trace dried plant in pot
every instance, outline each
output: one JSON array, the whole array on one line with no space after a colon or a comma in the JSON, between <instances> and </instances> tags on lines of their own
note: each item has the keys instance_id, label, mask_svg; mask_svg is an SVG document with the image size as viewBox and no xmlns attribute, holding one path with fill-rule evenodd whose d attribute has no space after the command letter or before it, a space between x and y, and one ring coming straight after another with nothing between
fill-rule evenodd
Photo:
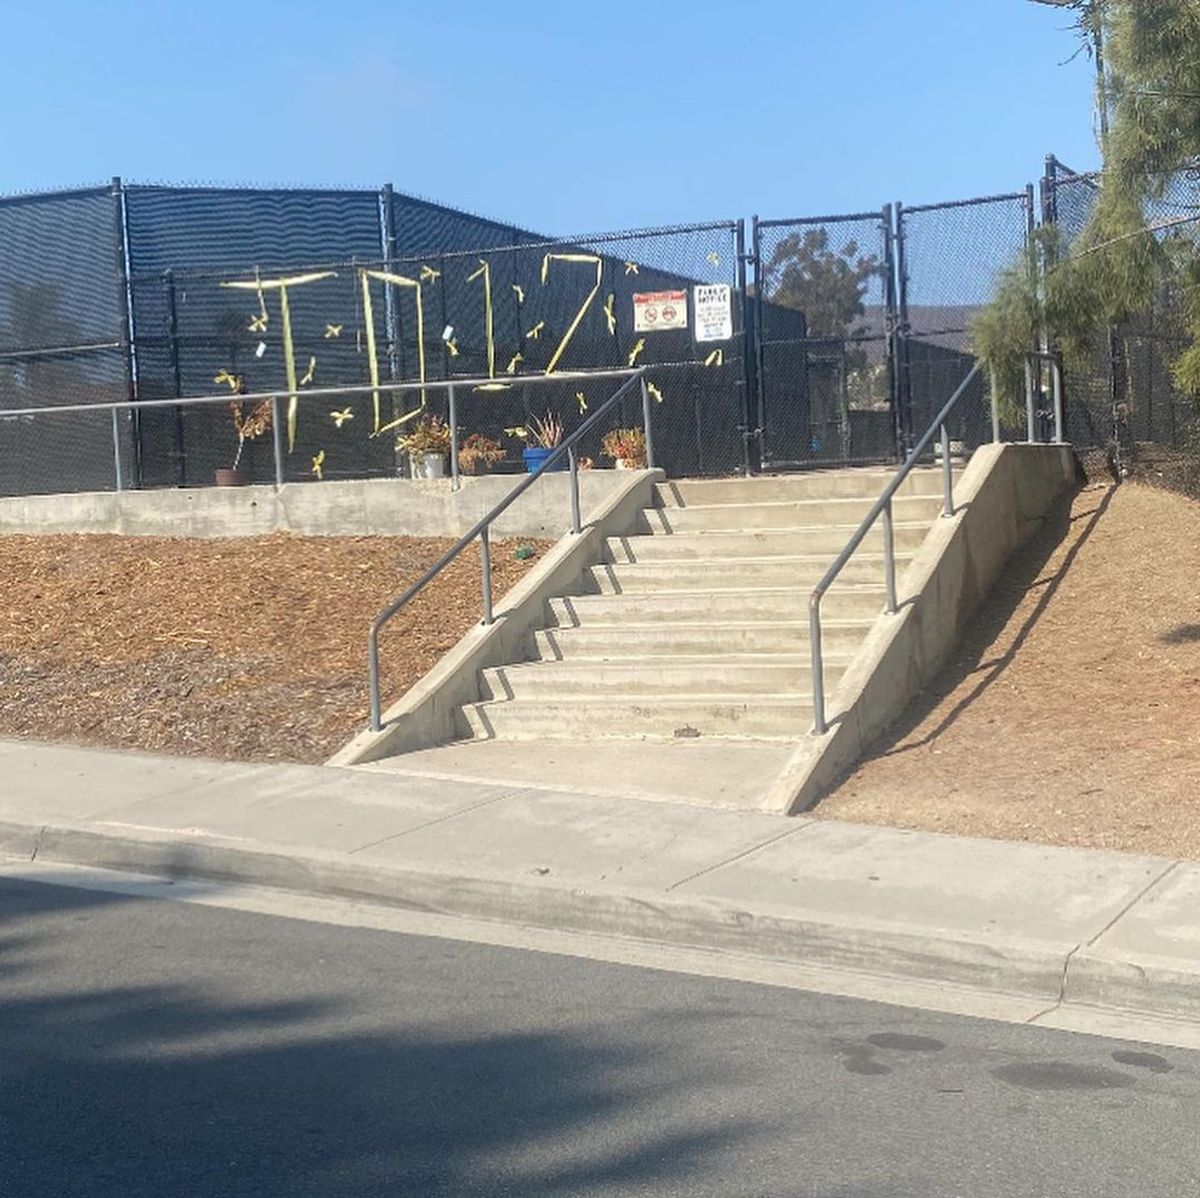
<instances>
[{"instance_id":1,"label":"dried plant in pot","mask_svg":"<svg viewBox=\"0 0 1200 1198\"><path fill-rule=\"evenodd\" d=\"M440 417L425 416L420 419L406 435L397 439L396 446L398 451L408 454L411 466L411 477L415 479L436 479L446 477L446 460L451 444L451 429Z\"/></svg>"},{"instance_id":2,"label":"dried plant in pot","mask_svg":"<svg viewBox=\"0 0 1200 1198\"><path fill-rule=\"evenodd\" d=\"M524 426L506 430L507 433L525 442L523 457L527 472L534 473L543 468L543 464L561 444L564 432L561 416L548 411L544 417L535 417ZM551 469L564 470L569 467L565 456Z\"/></svg>"},{"instance_id":3,"label":"dried plant in pot","mask_svg":"<svg viewBox=\"0 0 1200 1198\"><path fill-rule=\"evenodd\" d=\"M602 440L602 451L604 456L614 461L616 469L645 469L647 460L645 432L636 428L618 428L607 433Z\"/></svg>"},{"instance_id":4,"label":"dried plant in pot","mask_svg":"<svg viewBox=\"0 0 1200 1198\"><path fill-rule=\"evenodd\" d=\"M238 442L235 456L231 468L218 468L215 472L215 482L217 486L245 486L248 480L245 473L240 467L246 443L264 435L272 428L272 402L268 399L262 401L247 413L243 401L239 399L230 403L231 415Z\"/></svg>"},{"instance_id":5,"label":"dried plant in pot","mask_svg":"<svg viewBox=\"0 0 1200 1198\"><path fill-rule=\"evenodd\" d=\"M479 433L473 433L468 436L459 448L458 455L459 467L462 472L473 475L486 474L496 465L507 457L507 452L499 442Z\"/></svg>"}]
</instances>

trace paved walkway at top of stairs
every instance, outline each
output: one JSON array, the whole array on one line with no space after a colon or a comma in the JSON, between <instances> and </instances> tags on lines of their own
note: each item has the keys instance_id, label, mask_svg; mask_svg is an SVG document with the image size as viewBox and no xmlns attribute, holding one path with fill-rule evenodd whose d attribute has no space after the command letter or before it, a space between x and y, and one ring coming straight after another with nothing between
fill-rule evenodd
<instances>
[{"instance_id":1,"label":"paved walkway at top of stairs","mask_svg":"<svg viewBox=\"0 0 1200 1198\"><path fill-rule=\"evenodd\" d=\"M1079 1004L1178 1020L1164 1042L1200 1042L1200 865L1131 855L959 838L738 811L432 779L320 767L224 763L0 741L0 853L53 869L56 863L234 884L261 885L569 934L623 938L660 951L704 953L706 962L746 958L803 971L804 985L852 994L859 984L881 999L948 1009L986 1010L1003 999L1003 1017L1074 1027Z\"/></svg>"}]
</instances>

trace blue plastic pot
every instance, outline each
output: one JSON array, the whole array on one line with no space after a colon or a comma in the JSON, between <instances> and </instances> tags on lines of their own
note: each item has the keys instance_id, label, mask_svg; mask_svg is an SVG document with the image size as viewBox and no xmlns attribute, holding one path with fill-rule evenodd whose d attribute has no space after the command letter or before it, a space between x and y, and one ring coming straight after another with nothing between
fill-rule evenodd
<instances>
[{"instance_id":1,"label":"blue plastic pot","mask_svg":"<svg viewBox=\"0 0 1200 1198\"><path fill-rule=\"evenodd\" d=\"M555 450L541 447L526 447L523 452L523 456L527 472L532 473L536 472ZM564 457L551 468L551 472L568 470L568 460L566 454Z\"/></svg>"}]
</instances>

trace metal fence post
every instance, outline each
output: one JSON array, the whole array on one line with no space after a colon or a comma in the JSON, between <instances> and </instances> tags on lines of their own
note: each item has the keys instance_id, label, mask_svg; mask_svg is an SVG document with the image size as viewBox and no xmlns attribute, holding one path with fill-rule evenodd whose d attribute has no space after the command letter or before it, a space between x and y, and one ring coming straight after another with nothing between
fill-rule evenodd
<instances>
[{"instance_id":1,"label":"metal fence post","mask_svg":"<svg viewBox=\"0 0 1200 1198\"><path fill-rule=\"evenodd\" d=\"M751 449L752 424L751 415L751 396L753 387L754 363L750 352L748 311L745 219L738 219L735 228L735 240L736 262L735 287L739 297L740 319L740 335L743 369L740 383L743 392L741 405L743 454L743 465L745 476L750 477L755 472Z\"/></svg>"},{"instance_id":2,"label":"metal fence post","mask_svg":"<svg viewBox=\"0 0 1200 1198\"><path fill-rule=\"evenodd\" d=\"M896 614L898 607L894 542L893 509L890 498L882 512L884 539L885 581L888 614Z\"/></svg>"},{"instance_id":3,"label":"metal fence post","mask_svg":"<svg viewBox=\"0 0 1200 1198\"><path fill-rule=\"evenodd\" d=\"M940 433L940 441L943 464L944 517L953 517L955 513L953 490L953 470L951 461L949 432L947 425L943 422Z\"/></svg>"},{"instance_id":4,"label":"metal fence post","mask_svg":"<svg viewBox=\"0 0 1200 1198\"><path fill-rule=\"evenodd\" d=\"M489 626L494 623L492 592L490 539L490 533L488 525L484 525L480 533L480 537L482 604L482 624Z\"/></svg>"},{"instance_id":5,"label":"metal fence post","mask_svg":"<svg viewBox=\"0 0 1200 1198\"><path fill-rule=\"evenodd\" d=\"M1052 390L1054 410L1054 439L1056 444L1062 445L1065 441L1062 368L1061 361L1056 358L1051 361L1050 366L1051 370Z\"/></svg>"},{"instance_id":6,"label":"metal fence post","mask_svg":"<svg viewBox=\"0 0 1200 1198\"><path fill-rule=\"evenodd\" d=\"M902 462L906 459L913 440L911 357L908 341L909 326L907 253L905 239L903 202L894 204L895 262L898 316L897 329L897 408L896 418L898 459Z\"/></svg>"},{"instance_id":7,"label":"metal fence post","mask_svg":"<svg viewBox=\"0 0 1200 1198\"><path fill-rule=\"evenodd\" d=\"M120 176L113 176L111 183L119 329L119 339L125 385L125 398L133 403L137 398L137 379L132 306L130 302L128 252L124 186ZM131 409L135 474L135 481L140 483L142 450L140 420L136 409Z\"/></svg>"},{"instance_id":8,"label":"metal fence post","mask_svg":"<svg viewBox=\"0 0 1200 1198\"><path fill-rule=\"evenodd\" d=\"M758 444L759 470L764 470L767 455L765 447L766 433L766 404L763 343L764 336L763 315L765 280L762 265L762 238L760 217L756 214L752 218L752 248L751 253L754 266L755 291L753 307L753 326L756 423L755 434Z\"/></svg>"},{"instance_id":9,"label":"metal fence post","mask_svg":"<svg viewBox=\"0 0 1200 1198\"><path fill-rule=\"evenodd\" d=\"M118 408L110 408L113 449L114 456L115 488L117 492L123 491L124 487L123 469L118 414Z\"/></svg>"},{"instance_id":10,"label":"metal fence post","mask_svg":"<svg viewBox=\"0 0 1200 1198\"><path fill-rule=\"evenodd\" d=\"M990 372L990 400L992 427L992 437L993 443L999 443L1001 439L999 408L999 387L997 377L994 370Z\"/></svg>"},{"instance_id":11,"label":"metal fence post","mask_svg":"<svg viewBox=\"0 0 1200 1198\"><path fill-rule=\"evenodd\" d=\"M1027 443L1036 443L1036 422L1034 396L1034 374L1032 361L1027 358L1024 366L1027 427Z\"/></svg>"},{"instance_id":12,"label":"metal fence post","mask_svg":"<svg viewBox=\"0 0 1200 1198\"><path fill-rule=\"evenodd\" d=\"M173 392L176 398L183 396L178 337L177 297L173 271L168 268L163 274L166 311L166 319ZM182 406L177 406L174 411L174 436L178 487L186 486L186 458L184 416Z\"/></svg>"},{"instance_id":13,"label":"metal fence post","mask_svg":"<svg viewBox=\"0 0 1200 1198\"><path fill-rule=\"evenodd\" d=\"M580 534L582 529L579 481L578 458L575 446L571 445L568 449L570 479L572 531L576 535Z\"/></svg>"},{"instance_id":14,"label":"metal fence post","mask_svg":"<svg viewBox=\"0 0 1200 1198\"><path fill-rule=\"evenodd\" d=\"M815 593L810 599L810 662L812 687L814 732L818 735L824 735L827 730L823 673L822 632L820 614L820 595Z\"/></svg>"},{"instance_id":15,"label":"metal fence post","mask_svg":"<svg viewBox=\"0 0 1200 1198\"><path fill-rule=\"evenodd\" d=\"M651 400L648 383L644 373L640 380L642 400L646 456L646 468L655 468L655 461L653 441Z\"/></svg>"},{"instance_id":16,"label":"metal fence post","mask_svg":"<svg viewBox=\"0 0 1200 1198\"><path fill-rule=\"evenodd\" d=\"M458 428L456 390L452 384L447 387L448 401L448 418L450 430L450 455L452 490L457 492L460 488L460 468L458 448Z\"/></svg>"},{"instance_id":17,"label":"metal fence post","mask_svg":"<svg viewBox=\"0 0 1200 1198\"><path fill-rule=\"evenodd\" d=\"M284 454L283 431L281 426L279 396L272 396L271 402L272 408L272 430L275 484L277 490L281 489L284 484Z\"/></svg>"}]
</instances>

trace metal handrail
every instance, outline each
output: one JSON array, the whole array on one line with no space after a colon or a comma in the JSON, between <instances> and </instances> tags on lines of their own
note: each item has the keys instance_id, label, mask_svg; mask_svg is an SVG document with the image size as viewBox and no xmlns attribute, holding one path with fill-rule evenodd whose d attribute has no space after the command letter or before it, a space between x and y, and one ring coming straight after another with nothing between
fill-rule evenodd
<instances>
[{"instance_id":1,"label":"metal handrail","mask_svg":"<svg viewBox=\"0 0 1200 1198\"><path fill-rule=\"evenodd\" d=\"M585 434L639 382L641 387L647 468L653 468L654 462L650 395L646 379L646 367L633 370L605 372L610 375L628 374L625 382L543 461L541 465L494 507L412 585L377 614L371 623L368 634L368 672L371 731L382 731L378 636L383 627L477 538L480 542L482 570L482 625L494 623L491 577L490 525L566 454L569 460L572 534L579 534L582 530L576 445Z\"/></svg>"},{"instance_id":2,"label":"metal handrail","mask_svg":"<svg viewBox=\"0 0 1200 1198\"><path fill-rule=\"evenodd\" d=\"M284 453L280 401L296 395L305 399L363 396L384 392L399 393L410 392L447 391L448 425L457 431L457 388L495 387L500 380L490 377L454 377L450 379L418 381L381 381L377 383L307 388L297 393L286 389L238 394L234 393L173 398L106 401L82 404L61 404L19 409L0 409L0 421L58 414L94 414L107 411L111 417L111 433L116 491L125 490L122 460L122 441L118 412L141 412L149 409L198 407L229 404L232 400L250 403L269 401L272 406L272 425L275 487L280 490L284 484ZM634 370L628 368L556 372L552 374L517 375L510 385L557 383L637 376L645 367ZM452 489L460 489L457 432L451 438L450 456Z\"/></svg>"},{"instance_id":3,"label":"metal handrail","mask_svg":"<svg viewBox=\"0 0 1200 1198\"><path fill-rule=\"evenodd\" d=\"M814 732L821 736L828 730L825 703L820 605L823 597L881 516L884 523L884 553L887 612L893 615L898 609L892 507L893 497L918 463L921 456L940 432L944 490L943 515L949 518L955 514L953 478L947 420L981 370L983 365L977 361L909 455L828 570L812 591L809 603Z\"/></svg>"}]
</instances>

